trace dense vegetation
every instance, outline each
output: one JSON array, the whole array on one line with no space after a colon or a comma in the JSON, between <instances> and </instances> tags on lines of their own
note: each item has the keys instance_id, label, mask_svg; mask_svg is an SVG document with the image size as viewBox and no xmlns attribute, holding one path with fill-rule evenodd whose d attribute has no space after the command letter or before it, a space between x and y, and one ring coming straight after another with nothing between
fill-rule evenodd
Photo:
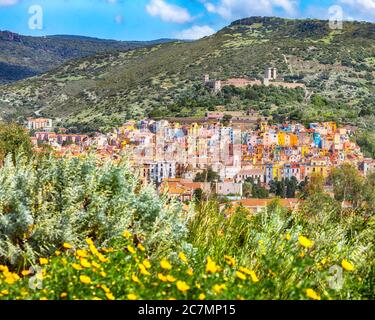
<instances>
[{"instance_id":1,"label":"dense vegetation","mask_svg":"<svg viewBox=\"0 0 375 320\"><path fill-rule=\"evenodd\" d=\"M305 93L303 89L290 89L274 87L258 86L243 88L237 88L233 86L225 86L222 91L217 94L213 94L201 84L197 84L186 90L180 95L176 97L177 102L170 106L160 106L154 109L149 115L154 118L169 117L173 116L182 117L203 116L206 111L216 111L215 106L225 106L226 110L237 111L246 111L250 108L257 111L266 116L272 115L276 122L278 118L283 119L300 120L303 114L300 110L300 104L304 101Z\"/></svg>"},{"instance_id":2,"label":"dense vegetation","mask_svg":"<svg viewBox=\"0 0 375 320\"><path fill-rule=\"evenodd\" d=\"M224 102L229 110L244 109L248 103L263 111L287 117L315 120L334 119L342 123L351 123L369 131L374 130L374 87L375 56L374 23L344 22L344 30L329 30L328 21L312 20L293 20L254 17L235 22L212 36L193 42L173 42L130 51L101 54L76 60L39 77L0 88L0 107L7 112L3 115L4 119L21 117L28 113L42 109L42 114L54 117L61 117L65 124L85 126L94 129L103 129L122 123L125 119L150 115L202 115L204 111ZM229 88L216 98L200 86L203 73L209 73L211 78L222 79L245 76L262 78L265 66L276 66L287 81L296 81L306 83L307 93L261 88L239 92Z\"/></svg>"},{"instance_id":3,"label":"dense vegetation","mask_svg":"<svg viewBox=\"0 0 375 320\"><path fill-rule=\"evenodd\" d=\"M164 42L165 40L142 42L133 41L127 42L121 41L107 40L85 37L63 35L59 36L37 37L23 36L7 31L0 31L0 83L6 83L26 78L48 71L58 66L71 59L93 55L100 52L108 52L118 50L125 50L137 48Z\"/></svg>"}]
</instances>

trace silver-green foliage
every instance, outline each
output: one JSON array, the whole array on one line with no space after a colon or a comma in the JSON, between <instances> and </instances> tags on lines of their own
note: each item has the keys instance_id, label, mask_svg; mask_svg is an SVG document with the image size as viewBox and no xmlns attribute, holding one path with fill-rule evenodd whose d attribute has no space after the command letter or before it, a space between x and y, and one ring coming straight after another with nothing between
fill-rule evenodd
<instances>
[{"instance_id":1,"label":"silver-green foliage","mask_svg":"<svg viewBox=\"0 0 375 320\"><path fill-rule=\"evenodd\" d=\"M84 159L76 158L67 158L57 159L53 157L30 161L22 157L17 158L16 165L9 156L0 170L0 263L10 263L14 265L35 261L38 256L50 254L65 242L77 245L89 236L101 244L117 236L127 229L144 238L149 239L155 247L161 246L165 249L182 242L186 232L185 219L178 204L172 202L167 204L168 199L158 196L154 188L150 186L143 187L125 157L117 163L110 161L100 161L96 156L90 156Z\"/></svg>"}]
</instances>

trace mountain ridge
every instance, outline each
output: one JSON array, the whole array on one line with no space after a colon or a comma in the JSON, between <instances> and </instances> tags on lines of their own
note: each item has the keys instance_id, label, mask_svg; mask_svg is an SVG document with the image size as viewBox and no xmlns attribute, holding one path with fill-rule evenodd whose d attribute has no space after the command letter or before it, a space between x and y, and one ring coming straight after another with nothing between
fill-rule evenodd
<instances>
[{"instance_id":1,"label":"mountain ridge","mask_svg":"<svg viewBox=\"0 0 375 320\"><path fill-rule=\"evenodd\" d=\"M0 83L7 83L20 80L46 72L54 68L71 59L78 58L104 52L108 52L114 50L126 50L167 42L173 40L164 39L148 41L120 41L108 39L102 39L90 37L69 35L55 35L38 37L26 36L6 30L0 32Z\"/></svg>"}]
</instances>

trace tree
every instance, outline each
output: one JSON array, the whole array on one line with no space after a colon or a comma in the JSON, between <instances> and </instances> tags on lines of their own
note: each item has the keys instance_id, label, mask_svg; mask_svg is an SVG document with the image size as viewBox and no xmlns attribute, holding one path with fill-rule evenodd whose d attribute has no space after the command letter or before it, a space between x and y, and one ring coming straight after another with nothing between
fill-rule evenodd
<instances>
[{"instance_id":1,"label":"tree","mask_svg":"<svg viewBox=\"0 0 375 320\"><path fill-rule=\"evenodd\" d=\"M296 191L298 186L298 182L296 178L294 176L290 178L292 179L287 179L286 182L286 197L289 198L295 198Z\"/></svg>"},{"instance_id":2,"label":"tree","mask_svg":"<svg viewBox=\"0 0 375 320\"><path fill-rule=\"evenodd\" d=\"M345 164L339 168L335 168L332 172L332 180L335 199L339 201L350 201L354 208L359 208L364 200L365 179L361 176L356 168L349 164Z\"/></svg>"},{"instance_id":3,"label":"tree","mask_svg":"<svg viewBox=\"0 0 375 320\"><path fill-rule=\"evenodd\" d=\"M247 178L244 183L243 186L243 194L244 194L246 198L255 198L264 199L269 197L269 191L263 187L262 187L260 183L255 183L254 179L252 178Z\"/></svg>"},{"instance_id":4,"label":"tree","mask_svg":"<svg viewBox=\"0 0 375 320\"><path fill-rule=\"evenodd\" d=\"M195 176L194 182L211 182L218 181L220 177L219 177L218 173L209 168L208 170L205 170L201 173L197 173L196 178Z\"/></svg>"},{"instance_id":5,"label":"tree","mask_svg":"<svg viewBox=\"0 0 375 320\"><path fill-rule=\"evenodd\" d=\"M225 114L222 120L222 122L224 126L228 126L232 118L232 115L226 114Z\"/></svg>"},{"instance_id":6,"label":"tree","mask_svg":"<svg viewBox=\"0 0 375 320\"><path fill-rule=\"evenodd\" d=\"M26 157L30 158L32 154L32 144L29 136L26 130L22 126L15 124L0 124L0 162L3 163L5 158L8 154L12 154L12 158L15 163L16 156L21 153L25 154Z\"/></svg>"},{"instance_id":7,"label":"tree","mask_svg":"<svg viewBox=\"0 0 375 320\"><path fill-rule=\"evenodd\" d=\"M308 182L305 186L303 190L303 197L307 197L316 194L322 194L324 191L325 180L323 176L319 174L315 173L313 174L312 174Z\"/></svg>"},{"instance_id":8,"label":"tree","mask_svg":"<svg viewBox=\"0 0 375 320\"><path fill-rule=\"evenodd\" d=\"M253 185L252 183L246 180L243 184L243 194L245 198L250 198L252 197Z\"/></svg>"},{"instance_id":9,"label":"tree","mask_svg":"<svg viewBox=\"0 0 375 320\"><path fill-rule=\"evenodd\" d=\"M197 188L199 189L194 190L193 196L196 202L199 203L203 198L203 190L201 188Z\"/></svg>"}]
</instances>

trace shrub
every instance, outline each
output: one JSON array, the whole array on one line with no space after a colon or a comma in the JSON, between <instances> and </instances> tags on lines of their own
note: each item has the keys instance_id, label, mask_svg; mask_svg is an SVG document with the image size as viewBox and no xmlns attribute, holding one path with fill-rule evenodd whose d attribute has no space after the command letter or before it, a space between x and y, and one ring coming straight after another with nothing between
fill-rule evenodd
<instances>
[{"instance_id":1,"label":"shrub","mask_svg":"<svg viewBox=\"0 0 375 320\"><path fill-rule=\"evenodd\" d=\"M153 187L142 187L130 168L126 158L116 163L109 161L101 161L93 155L83 159L73 158L57 159L53 157L42 158L37 161L29 161L22 156L17 158L15 165L9 156L0 170L0 263L7 263L16 268L35 262L39 256L49 256L66 241L78 246L85 238L90 237L100 244L106 242L122 233L123 229L130 229L141 238L147 235L148 241L155 247L169 248L181 243L185 233L185 217L181 213L180 207L173 201L167 205L167 199L158 197Z\"/></svg>"}]
</instances>

